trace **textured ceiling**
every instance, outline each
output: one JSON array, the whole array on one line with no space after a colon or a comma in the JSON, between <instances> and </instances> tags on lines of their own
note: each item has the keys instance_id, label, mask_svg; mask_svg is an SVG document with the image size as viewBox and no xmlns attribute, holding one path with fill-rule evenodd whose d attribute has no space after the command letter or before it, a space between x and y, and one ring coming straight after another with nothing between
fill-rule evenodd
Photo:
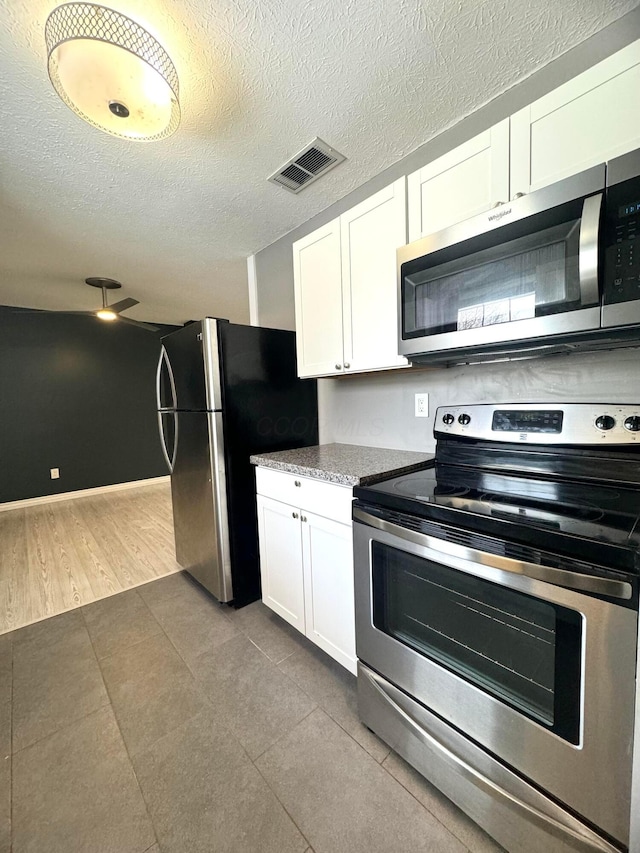
<instances>
[{"instance_id":1,"label":"textured ceiling","mask_svg":"<svg viewBox=\"0 0 640 853\"><path fill-rule=\"evenodd\" d=\"M142 301L129 316L161 322L178 322L207 313L242 321L248 318L245 258L303 222L502 91L638 5L632 0L377 0L102 0L146 26L167 48L180 74L182 123L174 137L158 142L136 143L111 137L84 123L59 100L47 78L43 25L56 0L0 0L0 303L34 307L78 309L95 307L97 293L82 285L85 276L108 276L123 281L122 297L130 295ZM266 183L266 177L317 134L350 159L297 197Z\"/></svg>"}]
</instances>

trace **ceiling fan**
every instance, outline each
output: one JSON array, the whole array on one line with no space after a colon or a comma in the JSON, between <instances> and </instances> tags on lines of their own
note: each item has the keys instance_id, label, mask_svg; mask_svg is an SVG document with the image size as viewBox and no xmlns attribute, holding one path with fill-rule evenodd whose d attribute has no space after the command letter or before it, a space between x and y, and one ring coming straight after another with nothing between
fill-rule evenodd
<instances>
[{"instance_id":1,"label":"ceiling fan","mask_svg":"<svg viewBox=\"0 0 640 853\"><path fill-rule=\"evenodd\" d=\"M43 312L93 316L105 321L120 321L153 332L159 332L160 327L124 316L123 312L139 304L138 300L129 297L112 304L108 303L107 291L122 288L121 283L112 279L101 277L90 277L85 279L85 283L91 287L100 288L102 292L102 308L94 311L89 310L77 311L49 311L45 309L26 309L38 313Z\"/></svg>"}]
</instances>

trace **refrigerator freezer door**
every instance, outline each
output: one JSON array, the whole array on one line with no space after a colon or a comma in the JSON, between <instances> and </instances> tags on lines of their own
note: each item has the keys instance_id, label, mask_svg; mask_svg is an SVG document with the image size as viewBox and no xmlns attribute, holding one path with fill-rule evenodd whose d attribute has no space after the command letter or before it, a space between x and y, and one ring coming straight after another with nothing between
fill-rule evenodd
<instances>
[{"instance_id":1,"label":"refrigerator freezer door","mask_svg":"<svg viewBox=\"0 0 640 853\"><path fill-rule=\"evenodd\" d=\"M162 338L163 350L166 355L168 373L173 377L175 408L184 411L209 411L222 409L218 344L218 320L207 318L199 322L190 324Z\"/></svg>"},{"instance_id":2,"label":"refrigerator freezer door","mask_svg":"<svg viewBox=\"0 0 640 853\"><path fill-rule=\"evenodd\" d=\"M229 528L227 510L225 464L221 412L178 412L177 446L171 482L177 562L220 601L225 602L233 599L229 549Z\"/></svg>"}]
</instances>

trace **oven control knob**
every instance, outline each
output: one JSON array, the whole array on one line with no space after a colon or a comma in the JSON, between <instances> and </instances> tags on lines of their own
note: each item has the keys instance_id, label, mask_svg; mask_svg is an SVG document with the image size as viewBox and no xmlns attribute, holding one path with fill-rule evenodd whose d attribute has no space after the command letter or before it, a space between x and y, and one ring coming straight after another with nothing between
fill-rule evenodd
<instances>
[{"instance_id":1,"label":"oven control knob","mask_svg":"<svg viewBox=\"0 0 640 853\"><path fill-rule=\"evenodd\" d=\"M596 418L595 422L595 426L599 429L604 431L608 431L614 427L616 422L614 418L608 415L601 415Z\"/></svg>"},{"instance_id":2,"label":"oven control knob","mask_svg":"<svg viewBox=\"0 0 640 853\"><path fill-rule=\"evenodd\" d=\"M458 421L461 425L465 426L469 424L471 420L471 418L469 414L463 413L458 417Z\"/></svg>"},{"instance_id":3,"label":"oven control knob","mask_svg":"<svg viewBox=\"0 0 640 853\"><path fill-rule=\"evenodd\" d=\"M443 422L447 425L451 425L454 421L454 417L451 413L447 413L442 418Z\"/></svg>"},{"instance_id":4,"label":"oven control knob","mask_svg":"<svg viewBox=\"0 0 640 853\"><path fill-rule=\"evenodd\" d=\"M626 418L624 422L624 427L628 430L633 432L640 431L640 416L631 416Z\"/></svg>"}]
</instances>

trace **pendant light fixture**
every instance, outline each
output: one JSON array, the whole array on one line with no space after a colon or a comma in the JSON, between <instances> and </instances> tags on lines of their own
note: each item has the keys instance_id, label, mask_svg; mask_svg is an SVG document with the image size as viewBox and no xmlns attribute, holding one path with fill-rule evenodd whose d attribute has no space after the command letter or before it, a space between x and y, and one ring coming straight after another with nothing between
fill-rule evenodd
<instances>
[{"instance_id":1,"label":"pendant light fixture","mask_svg":"<svg viewBox=\"0 0 640 853\"><path fill-rule=\"evenodd\" d=\"M69 107L87 122L113 135L129 139L150 140L165 138L177 129L180 119L178 76L174 65L164 48L153 36L133 20L110 8L90 3L67 3L53 10L46 21L45 30L49 75L56 92Z\"/></svg>"}]
</instances>

